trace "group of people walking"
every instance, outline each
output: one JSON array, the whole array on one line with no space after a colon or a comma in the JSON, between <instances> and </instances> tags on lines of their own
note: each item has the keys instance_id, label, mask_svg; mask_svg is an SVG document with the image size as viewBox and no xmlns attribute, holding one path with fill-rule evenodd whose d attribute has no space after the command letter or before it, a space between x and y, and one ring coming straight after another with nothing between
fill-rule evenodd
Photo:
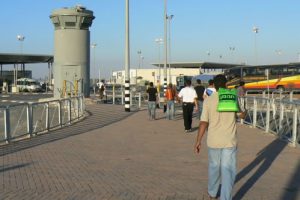
<instances>
[{"instance_id":1,"label":"group of people walking","mask_svg":"<svg viewBox=\"0 0 300 200\"><path fill-rule=\"evenodd\" d=\"M192 86L191 80L187 80L185 83L185 87L181 89L178 93L175 87L170 82L168 85L165 93L164 108L166 119L171 120L175 119L175 101L182 103L183 116L184 122L185 132L192 132L192 119L194 110L198 112L197 116L199 120L202 110L203 99L209 96L216 91L213 85L213 80L209 80L209 84L207 88L203 86L199 78L195 87ZM152 81L147 89L148 97L148 105L149 119L154 120L156 116L156 112L157 104L159 104L159 98L157 89L154 86Z\"/></svg>"},{"instance_id":2,"label":"group of people walking","mask_svg":"<svg viewBox=\"0 0 300 200\"><path fill-rule=\"evenodd\" d=\"M236 105L237 103L240 111L225 111L227 112L218 111L218 105L222 98L220 98L219 89L226 90L226 77L223 75L218 75L214 77L214 79L209 81L209 85L206 89L201 83L201 80L197 80L197 85L193 87L190 80L187 80L184 88L177 94L170 83L165 96L167 109L166 116L167 119L174 119L174 101L182 102L182 106L184 122L185 132L192 132L192 120L194 108L198 113L198 119L200 119L196 141L194 145L194 152L199 154L202 147L202 140L205 133L207 133L208 161L208 189L207 194L210 199L216 199L221 185L220 200L232 200L232 191L234 184L236 175L237 143L237 136L236 117L244 118L246 114L246 111L241 103L240 98L236 98ZM155 119L155 110L156 98L150 95L157 94L157 90L153 87L153 83L150 83L150 87L147 91L149 95L149 115L151 119ZM243 97L245 94L244 85L243 81L238 88L238 96Z\"/></svg>"}]
</instances>

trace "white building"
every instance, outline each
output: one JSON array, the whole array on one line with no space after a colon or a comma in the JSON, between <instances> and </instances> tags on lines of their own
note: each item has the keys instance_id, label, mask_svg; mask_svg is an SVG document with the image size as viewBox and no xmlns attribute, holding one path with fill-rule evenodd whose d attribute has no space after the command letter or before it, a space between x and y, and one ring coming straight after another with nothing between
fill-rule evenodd
<instances>
[{"instance_id":1,"label":"white building","mask_svg":"<svg viewBox=\"0 0 300 200\"><path fill-rule=\"evenodd\" d=\"M200 74L204 74L215 75L223 72L227 68L231 68L239 65L237 64L216 63L212 62L173 62L168 66L167 71L167 83L176 84L176 77L181 75L188 76L196 76ZM158 68L148 69L130 69L130 84L134 84L138 83L142 81L148 81L152 82L156 85L158 84L160 79L160 85L164 84L163 83L164 77L164 69L162 64L152 64ZM112 77L113 75L112 79L118 84L124 84L125 78L125 73L124 69L119 71L114 71ZM159 67L160 65L160 71Z\"/></svg>"},{"instance_id":2,"label":"white building","mask_svg":"<svg viewBox=\"0 0 300 200\"><path fill-rule=\"evenodd\" d=\"M164 71L163 69L159 70L158 68L154 69L130 69L130 84L134 84L138 83L142 81L146 81L153 82L155 86L156 85L158 84L160 79L160 84L163 84L164 76ZM199 69L195 69L191 68L187 69L188 68L176 68L170 70L171 72L171 76L169 76L169 69L167 71L167 83L177 84L176 83L176 77L180 76L181 75L190 76L194 76L199 75ZM112 80L113 80L118 84L124 84L125 80L125 73L124 69L119 71L113 71L112 76ZM170 80L171 77L171 82Z\"/></svg>"}]
</instances>

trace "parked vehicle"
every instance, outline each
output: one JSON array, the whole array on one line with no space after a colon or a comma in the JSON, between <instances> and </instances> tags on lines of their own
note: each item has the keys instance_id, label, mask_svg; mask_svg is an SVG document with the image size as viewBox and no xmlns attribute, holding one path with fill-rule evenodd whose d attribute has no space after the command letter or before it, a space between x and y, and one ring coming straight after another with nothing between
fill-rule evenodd
<instances>
[{"instance_id":1,"label":"parked vehicle","mask_svg":"<svg viewBox=\"0 0 300 200\"><path fill-rule=\"evenodd\" d=\"M36 80L27 78L21 78L17 80L17 87L20 92L41 92L42 90L40 83Z\"/></svg>"}]
</instances>

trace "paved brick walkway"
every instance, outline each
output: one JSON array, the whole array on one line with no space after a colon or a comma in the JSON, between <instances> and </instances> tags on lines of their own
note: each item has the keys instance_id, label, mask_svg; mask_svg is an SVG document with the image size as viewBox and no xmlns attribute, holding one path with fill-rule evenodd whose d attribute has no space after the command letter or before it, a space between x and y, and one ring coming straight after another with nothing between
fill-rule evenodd
<instances>
[{"instance_id":1,"label":"paved brick walkway","mask_svg":"<svg viewBox=\"0 0 300 200\"><path fill-rule=\"evenodd\" d=\"M2 187L0 187L0 199L63 199L130 200L199 200L206 199L207 169L207 152L205 144L200 156L193 154L193 146L196 135L196 119L193 126L195 131L191 134L183 133L183 122L180 115L173 121L168 121L163 118L163 113L158 112L159 120L149 121L146 111L124 113L124 107L103 104L86 106L89 116L84 120L72 126L33 138L5 146L0 147L0 153L2 165L0 172ZM243 126L239 126L239 160L238 165L239 171L234 193L234 199L265 200L295 200L300 199L300 150L288 146L271 135L267 135L258 130Z\"/></svg>"}]
</instances>

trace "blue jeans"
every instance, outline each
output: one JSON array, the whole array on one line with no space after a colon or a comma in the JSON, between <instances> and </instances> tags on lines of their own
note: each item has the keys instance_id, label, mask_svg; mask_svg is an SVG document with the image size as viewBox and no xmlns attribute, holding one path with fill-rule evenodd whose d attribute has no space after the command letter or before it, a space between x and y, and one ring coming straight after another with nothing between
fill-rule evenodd
<instances>
[{"instance_id":1,"label":"blue jeans","mask_svg":"<svg viewBox=\"0 0 300 200\"><path fill-rule=\"evenodd\" d=\"M236 158L237 150L236 146L231 148L208 148L209 165L208 170L208 192L210 196L216 197L219 187L220 183L222 184L221 189L220 200L231 200L232 198L232 191L235 180L236 174Z\"/></svg>"},{"instance_id":2,"label":"blue jeans","mask_svg":"<svg viewBox=\"0 0 300 200\"><path fill-rule=\"evenodd\" d=\"M202 118L201 117L203 106L203 101L199 101L198 99L198 119Z\"/></svg>"},{"instance_id":3,"label":"blue jeans","mask_svg":"<svg viewBox=\"0 0 300 200\"><path fill-rule=\"evenodd\" d=\"M149 118L151 119L155 119L156 106L156 102L154 101L148 101L148 108Z\"/></svg>"},{"instance_id":4,"label":"blue jeans","mask_svg":"<svg viewBox=\"0 0 300 200\"><path fill-rule=\"evenodd\" d=\"M175 113L175 108L174 101L172 100L168 100L167 103L166 118L167 119L171 120L174 119Z\"/></svg>"}]
</instances>

